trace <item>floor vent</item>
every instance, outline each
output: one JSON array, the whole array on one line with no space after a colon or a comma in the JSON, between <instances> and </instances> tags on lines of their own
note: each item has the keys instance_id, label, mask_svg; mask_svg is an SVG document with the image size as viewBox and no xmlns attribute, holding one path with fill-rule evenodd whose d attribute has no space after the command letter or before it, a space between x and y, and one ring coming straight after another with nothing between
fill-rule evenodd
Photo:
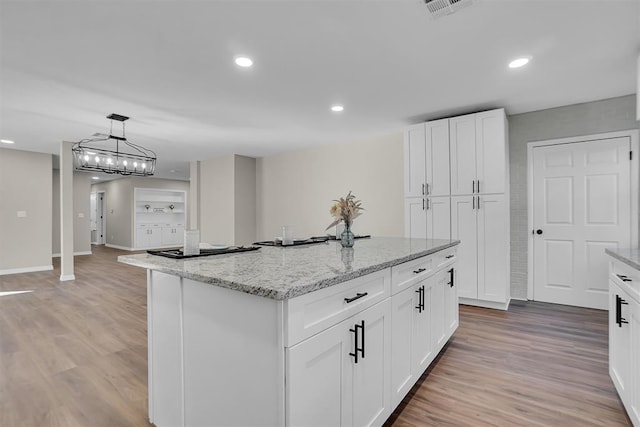
<instances>
[{"instance_id":1,"label":"floor vent","mask_svg":"<svg viewBox=\"0 0 640 427\"><path fill-rule=\"evenodd\" d=\"M434 18L438 18L443 16L452 14L460 9L465 7L471 5L472 0L425 0L425 3L428 9Z\"/></svg>"}]
</instances>

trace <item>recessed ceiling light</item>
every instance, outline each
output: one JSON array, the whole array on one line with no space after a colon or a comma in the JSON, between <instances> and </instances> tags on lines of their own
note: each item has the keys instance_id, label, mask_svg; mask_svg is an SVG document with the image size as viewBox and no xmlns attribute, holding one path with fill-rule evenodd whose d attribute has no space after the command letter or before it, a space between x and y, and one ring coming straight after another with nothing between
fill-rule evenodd
<instances>
[{"instance_id":1,"label":"recessed ceiling light","mask_svg":"<svg viewBox=\"0 0 640 427\"><path fill-rule=\"evenodd\" d=\"M529 57L521 57L511 61L508 66L510 67L508 68L517 68L521 67L525 65L529 62L531 58Z\"/></svg>"},{"instance_id":2,"label":"recessed ceiling light","mask_svg":"<svg viewBox=\"0 0 640 427\"><path fill-rule=\"evenodd\" d=\"M97 176L93 176L92 179L94 180L98 180L101 179Z\"/></svg>"},{"instance_id":3,"label":"recessed ceiling light","mask_svg":"<svg viewBox=\"0 0 640 427\"><path fill-rule=\"evenodd\" d=\"M0 142L7 144L14 144L15 142L11 140L1 139L0 138Z\"/></svg>"},{"instance_id":4,"label":"recessed ceiling light","mask_svg":"<svg viewBox=\"0 0 640 427\"><path fill-rule=\"evenodd\" d=\"M235 60L236 65L240 66L241 67L250 67L253 65L253 61L250 58L242 56L238 56L240 57L236 57Z\"/></svg>"},{"instance_id":5,"label":"recessed ceiling light","mask_svg":"<svg viewBox=\"0 0 640 427\"><path fill-rule=\"evenodd\" d=\"M345 108L341 105L335 105L331 106L331 111L336 112L342 112L344 109Z\"/></svg>"}]
</instances>

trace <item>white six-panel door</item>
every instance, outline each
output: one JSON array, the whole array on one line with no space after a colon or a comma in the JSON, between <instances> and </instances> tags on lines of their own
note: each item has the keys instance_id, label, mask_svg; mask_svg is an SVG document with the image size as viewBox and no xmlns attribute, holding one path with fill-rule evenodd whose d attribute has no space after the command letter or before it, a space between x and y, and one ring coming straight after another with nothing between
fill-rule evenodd
<instances>
[{"instance_id":1,"label":"white six-panel door","mask_svg":"<svg viewBox=\"0 0 640 427\"><path fill-rule=\"evenodd\" d=\"M535 300L603 309L607 309L607 266L604 250L608 248L629 247L631 243L631 185L630 137L619 137L599 140L537 147L533 147L533 231L533 291Z\"/></svg>"}]
</instances>

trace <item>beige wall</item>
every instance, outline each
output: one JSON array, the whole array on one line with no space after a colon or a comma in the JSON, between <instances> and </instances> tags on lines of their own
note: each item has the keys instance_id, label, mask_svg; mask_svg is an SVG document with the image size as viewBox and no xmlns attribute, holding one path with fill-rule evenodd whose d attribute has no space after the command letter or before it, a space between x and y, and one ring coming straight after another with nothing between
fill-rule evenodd
<instances>
[{"instance_id":1,"label":"beige wall","mask_svg":"<svg viewBox=\"0 0 640 427\"><path fill-rule=\"evenodd\" d=\"M295 237L315 236L335 232L335 228L325 232L325 227L333 221L328 211L334 199L345 196L351 190L362 202L366 212L354 222L353 231L357 234L369 234L379 236L404 236L403 187L403 137L401 133L346 144L329 145L284 153L259 159L257 163L257 235L260 240L272 239L281 234L281 226L286 225L293 227Z\"/></svg>"},{"instance_id":2,"label":"beige wall","mask_svg":"<svg viewBox=\"0 0 640 427\"><path fill-rule=\"evenodd\" d=\"M74 212L74 254L88 254L91 250L90 219L90 205L91 175L84 173L74 172L73 179L73 184L74 192L73 196ZM52 251L54 256L60 255L60 175L59 170L55 169L52 172L53 181L52 184L52 192L53 196L52 203Z\"/></svg>"},{"instance_id":3,"label":"beige wall","mask_svg":"<svg viewBox=\"0 0 640 427\"><path fill-rule=\"evenodd\" d=\"M199 187L199 218L201 237L201 241L205 242L244 245L256 242L256 159L237 155L230 155L200 162L198 183L192 183L192 189Z\"/></svg>"},{"instance_id":4,"label":"beige wall","mask_svg":"<svg viewBox=\"0 0 640 427\"><path fill-rule=\"evenodd\" d=\"M9 273L13 270L31 270L51 268L52 226L52 155L11 149L0 148L0 273ZM21 218L17 217L17 211L26 211L26 217Z\"/></svg>"},{"instance_id":5,"label":"beige wall","mask_svg":"<svg viewBox=\"0 0 640 427\"><path fill-rule=\"evenodd\" d=\"M126 177L103 183L98 183L91 186L91 192L105 191L106 218L105 224L106 244L129 249L133 247L133 230L135 218L133 213L134 193L134 188L154 188L176 190L182 190L187 192L187 207L189 199L189 182L185 181L138 177Z\"/></svg>"}]
</instances>

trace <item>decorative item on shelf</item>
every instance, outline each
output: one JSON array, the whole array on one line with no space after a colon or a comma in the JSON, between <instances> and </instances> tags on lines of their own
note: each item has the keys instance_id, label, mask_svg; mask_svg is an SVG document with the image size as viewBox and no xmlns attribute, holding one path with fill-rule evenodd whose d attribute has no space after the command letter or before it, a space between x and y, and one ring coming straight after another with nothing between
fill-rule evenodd
<instances>
[{"instance_id":1,"label":"decorative item on shelf","mask_svg":"<svg viewBox=\"0 0 640 427\"><path fill-rule=\"evenodd\" d=\"M75 143L72 149L76 170L105 172L111 174L142 176L150 176L154 175L157 160L155 152L127 140L125 134L125 121L130 118L119 114L113 113L106 117L112 121L109 134L96 133L90 138L84 139ZM113 135L113 120L122 122L122 136Z\"/></svg>"},{"instance_id":2,"label":"decorative item on shelf","mask_svg":"<svg viewBox=\"0 0 640 427\"><path fill-rule=\"evenodd\" d=\"M167 207L172 211L173 211L175 207L175 205L173 204L171 204Z\"/></svg>"},{"instance_id":3,"label":"decorative item on shelf","mask_svg":"<svg viewBox=\"0 0 640 427\"><path fill-rule=\"evenodd\" d=\"M327 228L326 230L340 223L344 223L344 230L341 234L340 239L342 247L352 247L355 241L353 233L351 231L351 225L356 218L361 215L363 208L360 200L357 200L350 190L346 197L334 200L334 204L329 211L334 220Z\"/></svg>"},{"instance_id":4,"label":"decorative item on shelf","mask_svg":"<svg viewBox=\"0 0 640 427\"><path fill-rule=\"evenodd\" d=\"M144 207L147 212L149 211L150 207L150 205L149 204L145 204Z\"/></svg>"}]
</instances>

